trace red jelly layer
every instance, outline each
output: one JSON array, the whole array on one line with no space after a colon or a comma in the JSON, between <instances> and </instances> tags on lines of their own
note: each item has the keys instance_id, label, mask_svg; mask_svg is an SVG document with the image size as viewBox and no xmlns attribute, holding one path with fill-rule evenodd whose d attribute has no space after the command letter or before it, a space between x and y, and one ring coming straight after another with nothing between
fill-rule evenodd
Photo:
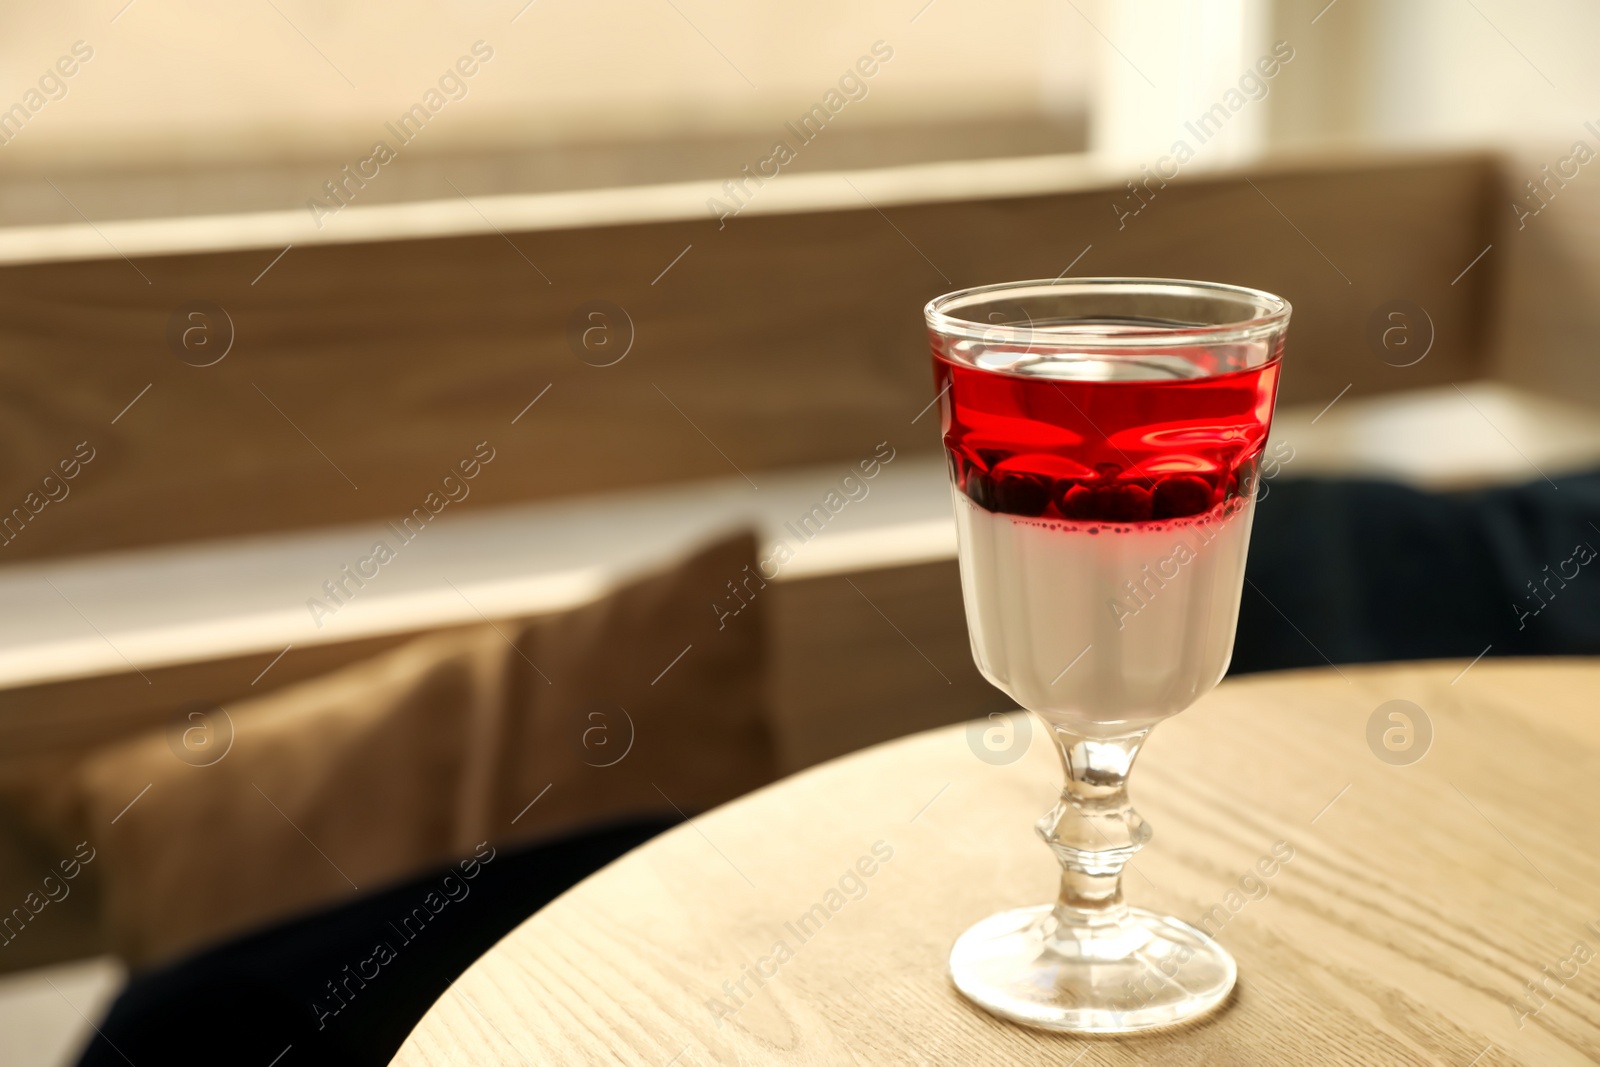
<instances>
[{"instance_id":1,"label":"red jelly layer","mask_svg":"<svg viewBox=\"0 0 1600 1067\"><path fill-rule=\"evenodd\" d=\"M1211 376L1178 379L1094 381L1025 376L978 369L946 358L936 351L934 362L945 442L955 482L974 502L990 511L1088 521L1141 522L1201 514L1231 497L1252 491L1257 464L1268 435L1279 370L1278 361Z\"/></svg>"}]
</instances>

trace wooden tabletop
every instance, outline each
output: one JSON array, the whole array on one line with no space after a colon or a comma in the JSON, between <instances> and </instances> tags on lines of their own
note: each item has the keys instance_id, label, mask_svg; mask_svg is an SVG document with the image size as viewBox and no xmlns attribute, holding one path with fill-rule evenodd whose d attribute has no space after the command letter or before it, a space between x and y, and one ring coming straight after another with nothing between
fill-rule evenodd
<instances>
[{"instance_id":1,"label":"wooden tabletop","mask_svg":"<svg viewBox=\"0 0 1600 1067\"><path fill-rule=\"evenodd\" d=\"M1233 680L1154 732L1131 778L1134 801L1156 832L1124 880L1129 901L1204 925L1237 957L1240 981L1230 1001L1205 1021L1145 1036L1078 1038L1029 1030L993 1019L958 996L944 971L950 944L969 924L999 909L1053 900L1058 868L1031 825L1053 801L1060 775L1048 741L1036 727L1026 748L956 726L913 736L813 768L676 828L610 865L530 918L460 977L415 1029L393 1062L404 1065L558 1064L1083 1064L1567 1064L1600 1060L1600 660L1445 662L1298 672Z\"/></svg>"}]
</instances>

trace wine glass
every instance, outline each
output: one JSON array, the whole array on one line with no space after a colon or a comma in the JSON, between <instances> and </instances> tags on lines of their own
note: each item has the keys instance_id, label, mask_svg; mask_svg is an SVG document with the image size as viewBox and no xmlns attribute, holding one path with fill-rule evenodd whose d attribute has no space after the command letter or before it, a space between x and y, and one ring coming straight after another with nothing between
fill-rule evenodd
<instances>
[{"instance_id":1,"label":"wine glass","mask_svg":"<svg viewBox=\"0 0 1600 1067\"><path fill-rule=\"evenodd\" d=\"M961 579L974 659L986 678L1044 721L1059 753L1067 778L1058 803L1036 825L1064 870L1056 903L1010 910L982 920L959 937L949 958L953 982L965 996L996 1015L1038 1027L1073 1032L1129 1032L1180 1023L1212 1009L1227 997L1237 977L1234 959L1200 928L1124 903L1120 873L1152 832L1130 805L1126 778L1145 738L1158 722L1185 709L1221 679L1231 658L1261 454L1268 435L1290 305L1278 296L1246 288L1194 281L1100 278L996 284L941 296L926 306L958 532Z\"/></svg>"}]
</instances>

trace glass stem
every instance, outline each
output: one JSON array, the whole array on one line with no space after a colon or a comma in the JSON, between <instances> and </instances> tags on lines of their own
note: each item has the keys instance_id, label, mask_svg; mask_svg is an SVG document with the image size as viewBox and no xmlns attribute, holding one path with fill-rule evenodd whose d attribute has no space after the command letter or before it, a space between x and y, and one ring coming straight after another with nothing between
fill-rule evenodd
<instances>
[{"instance_id":1,"label":"glass stem","mask_svg":"<svg viewBox=\"0 0 1600 1067\"><path fill-rule=\"evenodd\" d=\"M1065 773L1065 783L1057 803L1037 824L1037 830L1056 855L1063 868L1059 898L1054 910L1058 923L1074 926L1108 926L1122 923L1128 916L1120 884L1124 866L1149 838L1152 831L1132 807L1127 794L1127 777L1150 728L1122 736L1088 738L1074 733L1067 727L1049 724Z\"/></svg>"}]
</instances>

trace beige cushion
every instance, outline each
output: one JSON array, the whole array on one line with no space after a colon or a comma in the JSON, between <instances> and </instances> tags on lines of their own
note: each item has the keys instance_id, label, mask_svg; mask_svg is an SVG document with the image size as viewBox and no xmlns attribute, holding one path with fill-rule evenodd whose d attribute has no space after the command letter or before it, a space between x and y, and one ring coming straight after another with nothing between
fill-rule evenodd
<instances>
[{"instance_id":1,"label":"beige cushion","mask_svg":"<svg viewBox=\"0 0 1600 1067\"><path fill-rule=\"evenodd\" d=\"M745 534L708 548L669 572L646 577L583 609L528 621L494 623L428 636L322 677L226 709L235 735L226 755L207 767L180 761L164 733L155 732L97 751L75 775L86 833L96 845L110 945L132 965L144 965L395 880L462 854L480 842L516 843L635 814L702 810L771 780L775 760L762 699L763 603L759 596L740 614L720 621L712 606L755 560L754 538Z\"/></svg>"}]
</instances>

